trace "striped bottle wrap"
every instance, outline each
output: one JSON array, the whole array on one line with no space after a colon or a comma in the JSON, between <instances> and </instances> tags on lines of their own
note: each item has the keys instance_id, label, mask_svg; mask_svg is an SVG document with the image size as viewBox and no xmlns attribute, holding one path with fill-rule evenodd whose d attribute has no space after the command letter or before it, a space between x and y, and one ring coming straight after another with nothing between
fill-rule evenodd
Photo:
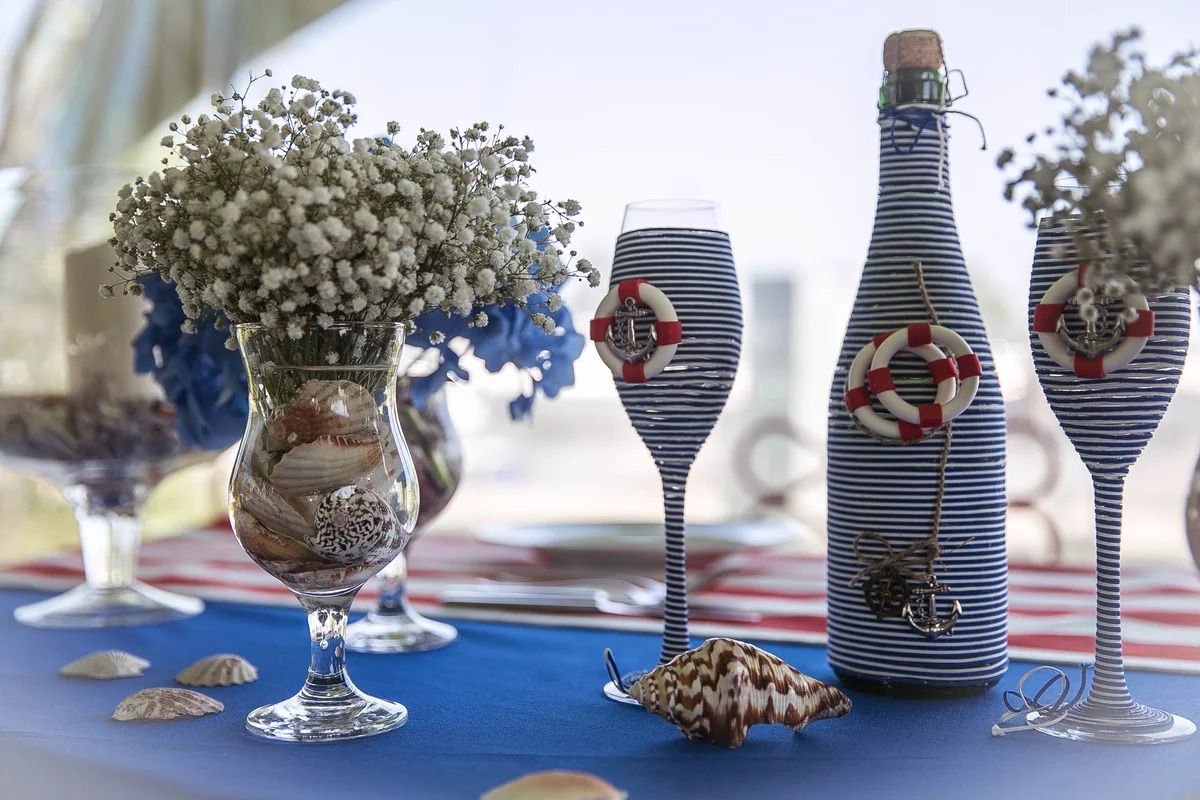
<instances>
[{"instance_id":1,"label":"striped bottle wrap","mask_svg":"<svg viewBox=\"0 0 1200 800\"><path fill-rule=\"evenodd\" d=\"M1126 685L1121 648L1120 577L1120 544L1124 478L1153 435L1176 390L1187 351L1191 311L1186 289L1149 298L1154 317L1154 332L1135 361L1101 380L1084 380L1049 357L1034 332L1030 334L1034 366L1052 411L1093 477L1097 534L1097 603L1095 672L1087 700L1071 714L1068 724L1076 728L1093 728L1102 735L1121 728L1169 728L1173 722L1169 714L1135 704ZM1039 228L1030 286L1030 325L1035 308L1053 283L1079 267L1080 259L1067 228L1044 221ZM1068 322L1076 316L1068 311Z\"/></svg>"},{"instance_id":2,"label":"striped bottle wrap","mask_svg":"<svg viewBox=\"0 0 1200 800\"><path fill-rule=\"evenodd\" d=\"M1005 544L1005 411L983 322L960 249L949 188L947 124L937 112L923 129L884 113L880 117L880 189L871 243L831 388L828 439L828 623L830 664L842 676L881 683L939 687L985 686L998 680L1007 668L1007 564ZM912 266L919 259L926 287L941 324L962 336L979 358L984 372L973 404L953 422L939 537L942 552L935 576L951 589L943 603L960 600L963 612L950 635L931 639L917 632L902 618L879 619L866 605L861 586L851 584L864 565L855 558L854 541L863 532L881 533L897 551L930 536L944 435L941 431L920 442L901 445L876 440L853 423L843 399L850 362L877 334L929 319ZM931 402L934 395L933 381L922 360L902 354L890 364L898 390L911 403ZM872 408L887 419L892 418L876 399Z\"/></svg>"},{"instance_id":3,"label":"striped bottle wrap","mask_svg":"<svg viewBox=\"0 0 1200 800\"><path fill-rule=\"evenodd\" d=\"M615 383L631 423L651 453L662 477L665 503L666 573L667 590L661 663L689 649L685 577L684 494L689 468L724 408L738 365L741 346L742 318L740 291L728 235L717 231L661 228L635 230L621 234L616 244L611 282L613 286L624 280L642 278L663 292L673 305L682 324L682 341L666 370L645 383Z\"/></svg>"}]
</instances>

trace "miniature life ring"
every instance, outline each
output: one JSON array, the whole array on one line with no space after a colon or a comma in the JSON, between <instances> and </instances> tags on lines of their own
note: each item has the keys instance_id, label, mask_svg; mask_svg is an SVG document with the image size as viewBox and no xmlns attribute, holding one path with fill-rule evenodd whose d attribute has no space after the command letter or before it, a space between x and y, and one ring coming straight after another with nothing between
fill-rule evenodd
<instances>
[{"instance_id":1,"label":"miniature life ring","mask_svg":"<svg viewBox=\"0 0 1200 800\"><path fill-rule=\"evenodd\" d=\"M1088 379L1101 379L1125 367L1140 355L1148 339L1154 333L1154 315L1144 295L1139 294L1126 299L1127 306L1137 311L1137 320L1125 324L1123 341L1109 352L1089 358L1085 354L1074 351L1057 331L1067 304L1083 286L1089 264L1085 262L1053 283L1035 308L1031 330L1037 334L1043 350L1060 366L1072 370L1077 377Z\"/></svg>"},{"instance_id":2,"label":"miniature life ring","mask_svg":"<svg viewBox=\"0 0 1200 800\"><path fill-rule=\"evenodd\" d=\"M903 420L886 420L871 408L871 391L885 388L877 385L875 379L871 378L872 389L868 390L868 369L880 345L895 334L889 331L879 334L862 348L851 364L847 375L844 401L849 412L867 430L881 437L906 441L915 441L925 437L925 432L921 425ZM903 343L899 349L912 352L924 358L937 385L935 401L940 404L948 403L955 395L957 388L957 371L955 361L947 356L938 348L930 343L910 347ZM890 383L890 370L887 379Z\"/></svg>"},{"instance_id":3,"label":"miniature life ring","mask_svg":"<svg viewBox=\"0 0 1200 800\"><path fill-rule=\"evenodd\" d=\"M590 326L590 338L595 344L601 359L616 377L630 383L640 383L648 381L663 371L673 358L682 339L682 326L674 307L665 293L643 279L627 279L612 287L600 303ZM615 350L609 340L609 333L621 306L629 308L648 308L654 315L654 348L648 358L640 357L630 360Z\"/></svg>"},{"instance_id":4,"label":"miniature life ring","mask_svg":"<svg viewBox=\"0 0 1200 800\"><path fill-rule=\"evenodd\" d=\"M962 414L972 403L977 393L982 373L981 363L967 342L951 329L928 323L915 323L893 333L880 343L872 359L869 380L876 396L888 411L898 419L925 428L936 428L950 422ZM932 403L915 406L902 398L896 391L888 364L900 350L914 350L934 343L953 359L954 374L947 375L945 369L934 375L940 387L945 383L955 384L956 380L961 381L949 399L937 399Z\"/></svg>"}]
</instances>

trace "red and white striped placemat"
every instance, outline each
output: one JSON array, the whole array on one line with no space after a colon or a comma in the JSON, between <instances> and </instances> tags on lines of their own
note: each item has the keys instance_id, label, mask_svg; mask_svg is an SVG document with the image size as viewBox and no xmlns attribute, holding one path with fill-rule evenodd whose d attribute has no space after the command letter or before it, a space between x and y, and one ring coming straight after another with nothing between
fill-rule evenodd
<instances>
[{"instance_id":1,"label":"red and white striped placemat","mask_svg":"<svg viewBox=\"0 0 1200 800\"><path fill-rule=\"evenodd\" d=\"M485 543L469 537L438 534L421 539L410 567L410 598L421 611L439 617L656 632L662 626L658 619L575 612L561 613L441 606L437 599L442 586L481 578L542 580L585 576L581 570L552 563L536 550ZM823 644L825 639L825 568L823 559L809 555L763 551L740 554L735 571L693 595L698 600L762 613L762 621L751 625L695 621L692 627L695 636L725 635L760 640ZM1092 658L1095 607L1094 574L1088 569L1013 565L1010 574L1010 644L1012 657L1039 662L1073 664ZM1200 579L1194 571L1157 568L1129 568L1123 577L1123 626L1126 660L1129 667L1200 674ZM229 530L213 529L147 543L142 549L138 578L160 587L213 600L289 606L296 602L290 593L246 556ZM82 570L79 552L52 555L0 572L0 587L63 590L80 582ZM355 610L366 611L376 598L372 583L359 594Z\"/></svg>"}]
</instances>

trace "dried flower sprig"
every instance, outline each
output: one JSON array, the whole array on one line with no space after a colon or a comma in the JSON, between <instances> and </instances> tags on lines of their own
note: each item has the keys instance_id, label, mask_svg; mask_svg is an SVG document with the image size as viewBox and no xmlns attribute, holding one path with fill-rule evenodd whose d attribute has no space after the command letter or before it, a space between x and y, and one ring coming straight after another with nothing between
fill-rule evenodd
<instances>
[{"instance_id":1,"label":"dried flower sprig","mask_svg":"<svg viewBox=\"0 0 1200 800\"><path fill-rule=\"evenodd\" d=\"M597 286L600 276L587 260L565 250L578 224L579 203L542 201L528 183L533 141L494 132L485 121L443 136L423 128L408 151L381 137L348 140L345 133L356 121L352 94L325 90L316 81L297 75L288 87L271 88L257 105L248 105L244 92L212 95L213 113L171 122L162 143L180 164L164 157L163 169L122 188L112 216L118 281L102 290L139 293L138 277L156 272L176 286L191 330L206 307L234 322L259 322L299 337L304 326L351 321L407 322L432 309L467 317L486 305L524 305L527 297L544 293L561 303L554 289L570 277L582 277ZM527 233L547 228L551 245L540 250ZM399 125L388 123L389 138L398 134Z\"/></svg>"},{"instance_id":2,"label":"dried flower sprig","mask_svg":"<svg viewBox=\"0 0 1200 800\"><path fill-rule=\"evenodd\" d=\"M1114 35L1111 44L1095 46L1084 73L1067 72L1059 89L1049 89L1050 96L1061 99L1067 107L1060 124L1026 137L1029 144L1050 143L1050 153L1038 155L1006 185L1006 199L1018 199L1030 213L1033 227L1043 215L1072 225L1080 254L1100 267L1092 272L1095 288L1103 287L1108 297L1120 297L1139 291L1159 291L1195 283L1200 252L1200 58L1195 50L1178 53L1163 67L1151 67L1139 47L1141 32L1136 29ZM1010 148L997 159L999 168L1012 167L1016 157Z\"/></svg>"}]
</instances>

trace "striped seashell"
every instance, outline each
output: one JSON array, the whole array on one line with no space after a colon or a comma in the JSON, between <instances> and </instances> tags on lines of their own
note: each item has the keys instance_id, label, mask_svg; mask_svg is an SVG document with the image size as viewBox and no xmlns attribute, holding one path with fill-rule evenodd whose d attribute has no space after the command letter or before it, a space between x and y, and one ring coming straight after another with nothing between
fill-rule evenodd
<instances>
[{"instance_id":1,"label":"striped seashell","mask_svg":"<svg viewBox=\"0 0 1200 800\"><path fill-rule=\"evenodd\" d=\"M361 487L347 486L328 494L318 505L315 514L315 532L306 542L311 550L326 559L340 563L350 564L360 561L381 549L398 548L398 533L400 527L392 510L384 500L374 493Z\"/></svg>"},{"instance_id":2,"label":"striped seashell","mask_svg":"<svg viewBox=\"0 0 1200 800\"><path fill-rule=\"evenodd\" d=\"M742 745L750 727L757 724L782 723L798 731L812 721L844 716L851 710L851 700L839 690L800 673L778 657L751 645L727 638L714 638L654 669L627 687L628 694L649 710L675 725L690 739L700 739L736 748Z\"/></svg>"},{"instance_id":3,"label":"striped seashell","mask_svg":"<svg viewBox=\"0 0 1200 800\"><path fill-rule=\"evenodd\" d=\"M344 380L331 381L313 379L302 384L287 403L275 409L268 420L267 429L272 441L285 449L312 442L324 436L363 437L374 435L380 426L377 403L370 393L359 384Z\"/></svg>"},{"instance_id":4,"label":"striped seashell","mask_svg":"<svg viewBox=\"0 0 1200 800\"><path fill-rule=\"evenodd\" d=\"M235 476L236 483L233 489L233 495L239 509L252 517L271 532L300 540L311 534L313 529L311 518L305 514L301 507L282 495L266 480L259 478L248 472L240 471Z\"/></svg>"},{"instance_id":5,"label":"striped seashell","mask_svg":"<svg viewBox=\"0 0 1200 800\"><path fill-rule=\"evenodd\" d=\"M150 666L150 662L125 651L117 650L108 650L95 652L70 663L60 669L60 674L64 676L97 679L114 679L140 676Z\"/></svg>"},{"instance_id":6,"label":"striped seashell","mask_svg":"<svg viewBox=\"0 0 1200 800\"><path fill-rule=\"evenodd\" d=\"M119 721L142 720L169 720L186 716L197 717L222 711L224 707L222 703L206 695L191 690L159 687L142 690L128 696L119 703L111 718Z\"/></svg>"},{"instance_id":7,"label":"striped seashell","mask_svg":"<svg viewBox=\"0 0 1200 800\"><path fill-rule=\"evenodd\" d=\"M304 543L297 539L273 533L260 523L258 519L240 508L234 512L233 523L238 539L244 549L253 557L266 562L315 562L321 560Z\"/></svg>"},{"instance_id":8,"label":"striped seashell","mask_svg":"<svg viewBox=\"0 0 1200 800\"><path fill-rule=\"evenodd\" d=\"M381 463L383 452L378 437L362 438L326 437L296 446L283 455L270 474L270 480L274 487L285 495L298 496L327 492L357 483Z\"/></svg>"},{"instance_id":9,"label":"striped seashell","mask_svg":"<svg viewBox=\"0 0 1200 800\"><path fill-rule=\"evenodd\" d=\"M255 681L258 677L258 670L254 665L239 655L226 653L207 657L198 661L176 675L176 681L184 685L205 687L241 685Z\"/></svg>"}]
</instances>

